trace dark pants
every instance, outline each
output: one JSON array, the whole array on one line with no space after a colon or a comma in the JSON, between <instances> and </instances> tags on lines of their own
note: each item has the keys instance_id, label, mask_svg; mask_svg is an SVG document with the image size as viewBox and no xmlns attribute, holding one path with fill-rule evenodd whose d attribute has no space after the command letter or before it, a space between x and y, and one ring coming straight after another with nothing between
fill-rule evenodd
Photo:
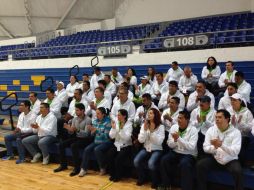
<instances>
[{"instance_id":1,"label":"dark pants","mask_svg":"<svg viewBox=\"0 0 254 190\"><path fill-rule=\"evenodd\" d=\"M162 182L162 186L165 187L170 187L172 184L173 179L175 175L177 170L179 169L181 176L181 189L184 190L192 190L193 188L193 180L195 164L195 158L191 155L180 154L173 151L170 151L170 152L162 157L160 164L160 169Z\"/></svg>"},{"instance_id":2,"label":"dark pants","mask_svg":"<svg viewBox=\"0 0 254 190\"><path fill-rule=\"evenodd\" d=\"M69 139L70 136L67 129L64 128L64 123L66 123L66 121L64 119L60 118L58 119L57 120L57 135L58 133L57 137L60 141L64 141L68 139Z\"/></svg>"},{"instance_id":3,"label":"dark pants","mask_svg":"<svg viewBox=\"0 0 254 190\"><path fill-rule=\"evenodd\" d=\"M60 163L63 167L67 167L67 161L65 152L65 148L69 147L71 148L74 165L74 169L77 170L81 169L80 168L80 149L83 149L88 145L93 142L93 138L90 137L84 138L73 137L73 138L68 139L64 141L60 142L59 146L59 150L60 154L59 155Z\"/></svg>"},{"instance_id":4,"label":"dark pants","mask_svg":"<svg viewBox=\"0 0 254 190\"><path fill-rule=\"evenodd\" d=\"M243 179L242 168L239 161L237 160L230 161L230 162L225 165L222 165L217 162L214 158L215 157L209 156L211 157L207 157L199 161L198 162L196 166L197 172L197 181L199 189L200 190L207 190L207 175L209 172L210 171L216 169L223 169L228 171L229 172L230 172L234 179L235 185L234 190L243 190Z\"/></svg>"},{"instance_id":5,"label":"dark pants","mask_svg":"<svg viewBox=\"0 0 254 190\"><path fill-rule=\"evenodd\" d=\"M128 160L132 159L132 147L130 146L128 146L120 149L122 150L118 151L117 152L117 148L114 146L113 145L107 153L107 157L108 161L107 162L110 176L116 179L120 180L122 177L124 173L124 166L127 162Z\"/></svg>"},{"instance_id":6,"label":"dark pants","mask_svg":"<svg viewBox=\"0 0 254 190\"><path fill-rule=\"evenodd\" d=\"M200 159L204 158L207 154L204 152L203 145L205 139L205 135L202 134L201 131L199 131L198 136L197 146L198 152L198 159Z\"/></svg>"},{"instance_id":7,"label":"dark pants","mask_svg":"<svg viewBox=\"0 0 254 190\"><path fill-rule=\"evenodd\" d=\"M216 96L218 95L217 92L218 87L219 89L218 82L219 81L215 81L211 83L206 82L206 89L207 89Z\"/></svg>"},{"instance_id":8,"label":"dark pants","mask_svg":"<svg viewBox=\"0 0 254 190\"><path fill-rule=\"evenodd\" d=\"M246 165L245 164L246 157L245 155L249 145L250 139L248 136L242 136L242 140L241 149L239 155L239 160L242 166Z\"/></svg>"}]
</instances>

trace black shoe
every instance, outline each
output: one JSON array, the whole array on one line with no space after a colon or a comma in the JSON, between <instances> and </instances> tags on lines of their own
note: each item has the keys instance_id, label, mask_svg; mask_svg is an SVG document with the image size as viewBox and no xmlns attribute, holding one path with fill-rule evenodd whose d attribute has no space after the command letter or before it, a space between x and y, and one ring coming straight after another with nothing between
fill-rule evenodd
<instances>
[{"instance_id":1,"label":"black shoe","mask_svg":"<svg viewBox=\"0 0 254 190\"><path fill-rule=\"evenodd\" d=\"M141 186L144 185L144 181L138 180L136 184L137 186Z\"/></svg>"},{"instance_id":2,"label":"black shoe","mask_svg":"<svg viewBox=\"0 0 254 190\"><path fill-rule=\"evenodd\" d=\"M115 178L114 177L113 182L119 182L120 180L120 178Z\"/></svg>"},{"instance_id":3,"label":"black shoe","mask_svg":"<svg viewBox=\"0 0 254 190\"><path fill-rule=\"evenodd\" d=\"M61 165L53 171L55 172L55 173L66 170L67 168L67 166L63 166Z\"/></svg>"},{"instance_id":4,"label":"black shoe","mask_svg":"<svg viewBox=\"0 0 254 190\"><path fill-rule=\"evenodd\" d=\"M115 178L112 176L110 176L109 179L110 181L114 181Z\"/></svg>"},{"instance_id":5,"label":"black shoe","mask_svg":"<svg viewBox=\"0 0 254 190\"><path fill-rule=\"evenodd\" d=\"M79 174L79 170L74 169L69 175L71 176L71 177Z\"/></svg>"}]
</instances>

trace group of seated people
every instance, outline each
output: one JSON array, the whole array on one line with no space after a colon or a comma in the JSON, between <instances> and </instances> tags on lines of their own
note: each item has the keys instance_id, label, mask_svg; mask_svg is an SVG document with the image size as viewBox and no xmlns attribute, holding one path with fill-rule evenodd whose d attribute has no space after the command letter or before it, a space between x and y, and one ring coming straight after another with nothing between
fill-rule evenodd
<instances>
[{"instance_id":1,"label":"group of seated people","mask_svg":"<svg viewBox=\"0 0 254 190\"><path fill-rule=\"evenodd\" d=\"M14 159L12 141L16 141L19 157L15 163L19 164L25 162L25 154L27 150L32 157L31 163L35 163L41 160L43 165L49 164L49 146L54 143L59 143L59 167L53 171L58 172L68 169L68 162L65 151L68 146L71 150L74 167L70 175L83 177L87 174L91 157L95 156L97 162L100 169L100 176L109 173L111 181L120 181L126 174L126 162L130 161L135 167L137 174L137 185L143 185L149 176L152 182L151 188L170 189L177 173L180 173L181 183L181 189L186 190L193 189L195 177L197 181L198 190L207 190L207 175L211 169L221 168L230 172L233 176L236 190L243 190L243 178L242 167L245 163L245 153L249 143L250 133L254 134L254 122L250 104L250 98L251 86L245 81L243 72L234 70L234 64L230 61L226 63L226 71L222 73L214 57L209 57L202 71L202 80L198 81L197 77L191 72L191 68L187 65L182 71L177 62L173 62L165 77L163 73L157 72L149 66L147 75L141 77L141 82L138 86L134 68L129 68L124 78L114 67L111 75L105 75L98 66L94 68L94 73L91 78L84 73L82 83L79 83L76 76L70 76L70 81L65 90L63 82L57 81L57 90L46 89L46 98L42 103L35 92L31 92L28 100L23 101L19 107L20 113L16 127L12 134L5 136L5 141L7 149L7 154L2 160ZM217 111L215 96L220 97ZM79 150L83 150L81 156Z\"/></svg>"}]
</instances>

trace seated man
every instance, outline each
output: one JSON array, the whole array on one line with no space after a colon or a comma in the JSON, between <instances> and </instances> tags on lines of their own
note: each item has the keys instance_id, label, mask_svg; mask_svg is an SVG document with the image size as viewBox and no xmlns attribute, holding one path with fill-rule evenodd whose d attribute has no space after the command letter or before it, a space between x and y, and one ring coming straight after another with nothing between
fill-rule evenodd
<instances>
[{"instance_id":1,"label":"seated man","mask_svg":"<svg viewBox=\"0 0 254 190\"><path fill-rule=\"evenodd\" d=\"M12 142L16 140L18 153L19 154L19 158L16 162L16 164L19 164L24 162L25 158L25 150L23 145L21 141L24 137L32 135L33 131L31 127L31 123L32 124L35 122L37 115L29 109L31 105L30 101L26 100L22 102L21 102L19 107L19 111L22 113L19 116L16 128L15 129L12 134L7 135L4 137L7 150L7 155L1 159L6 160L8 160L13 158L13 155Z\"/></svg>"},{"instance_id":2,"label":"seated man","mask_svg":"<svg viewBox=\"0 0 254 190\"><path fill-rule=\"evenodd\" d=\"M41 155L40 151L42 152L43 158L43 165L47 165L49 162L49 157L48 146L58 141L56 137L57 133L57 119L54 114L50 111L49 104L47 103L41 103L40 107L40 111L41 115L38 116L35 123L30 126L32 127L34 132L37 132L37 134L24 138L22 141L23 144L28 151L33 157L33 158L30 163L35 163L39 161L41 157Z\"/></svg>"},{"instance_id":3,"label":"seated man","mask_svg":"<svg viewBox=\"0 0 254 190\"><path fill-rule=\"evenodd\" d=\"M242 168L238 159L238 155L240 151L241 147L241 134L239 130L233 127L230 123L230 113L225 110L218 110L215 117L216 123L215 125L208 129L206 133L205 140L203 147L206 153L210 154L210 156L203 159L198 162L196 166L197 172L197 179L199 190L207 190L207 175L211 170L220 168L226 170L231 173L234 179L235 185L234 189L243 190L243 181Z\"/></svg>"},{"instance_id":4,"label":"seated man","mask_svg":"<svg viewBox=\"0 0 254 190\"><path fill-rule=\"evenodd\" d=\"M59 147L60 157L60 165L56 170L55 168L54 172L59 172L67 169L67 162L65 152L65 148L67 147L71 147L74 164L74 168L70 175L71 176L77 175L80 171L80 160L79 155L80 149L84 148L92 142L93 142L93 138L90 134L87 128L87 126L92 124L91 118L85 115L85 106L81 103L79 103L75 105L75 112L77 117L74 118L71 125L65 124L64 123L64 127L69 133L73 134L71 138L68 139L61 142L60 143Z\"/></svg>"}]
</instances>

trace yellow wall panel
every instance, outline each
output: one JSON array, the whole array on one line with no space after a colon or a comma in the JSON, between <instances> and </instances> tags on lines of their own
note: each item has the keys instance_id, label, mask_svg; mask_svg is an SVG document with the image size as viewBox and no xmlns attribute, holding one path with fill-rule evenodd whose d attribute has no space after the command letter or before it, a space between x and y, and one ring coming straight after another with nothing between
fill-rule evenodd
<instances>
[{"instance_id":1,"label":"yellow wall panel","mask_svg":"<svg viewBox=\"0 0 254 190\"><path fill-rule=\"evenodd\" d=\"M20 85L20 80L13 80L13 85Z\"/></svg>"},{"instance_id":2,"label":"yellow wall panel","mask_svg":"<svg viewBox=\"0 0 254 190\"><path fill-rule=\"evenodd\" d=\"M29 85L21 85L21 91L29 91Z\"/></svg>"},{"instance_id":3,"label":"yellow wall panel","mask_svg":"<svg viewBox=\"0 0 254 190\"><path fill-rule=\"evenodd\" d=\"M0 90L3 91L7 91L7 87L9 86L6 85L0 85Z\"/></svg>"}]
</instances>

